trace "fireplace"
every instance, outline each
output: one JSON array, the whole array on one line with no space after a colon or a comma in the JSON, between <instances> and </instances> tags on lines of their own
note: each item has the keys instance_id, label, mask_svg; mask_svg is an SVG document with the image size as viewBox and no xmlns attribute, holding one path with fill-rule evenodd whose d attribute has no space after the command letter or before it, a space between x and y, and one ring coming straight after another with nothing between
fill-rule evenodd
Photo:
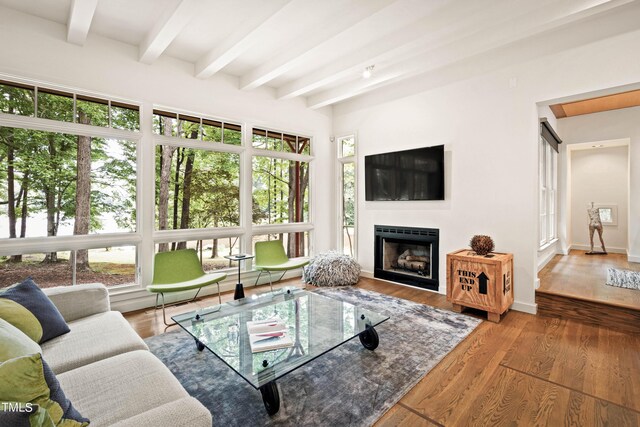
<instances>
[{"instance_id":1,"label":"fireplace","mask_svg":"<svg viewBox=\"0 0 640 427\"><path fill-rule=\"evenodd\" d=\"M437 291L438 287L439 247L439 229L375 225L375 264L374 277L402 283Z\"/></svg>"}]
</instances>

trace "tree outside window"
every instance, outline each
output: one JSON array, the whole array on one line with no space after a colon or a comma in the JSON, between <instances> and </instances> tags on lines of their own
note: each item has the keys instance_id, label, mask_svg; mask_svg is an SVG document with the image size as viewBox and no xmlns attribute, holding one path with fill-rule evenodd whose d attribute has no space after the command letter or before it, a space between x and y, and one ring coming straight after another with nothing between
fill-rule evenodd
<instances>
[{"instance_id":1,"label":"tree outside window","mask_svg":"<svg viewBox=\"0 0 640 427\"><path fill-rule=\"evenodd\" d=\"M49 237L135 231L136 217L136 143L129 141L7 127L0 127L0 238L17 239L29 237ZM104 127L109 125L109 101L84 98L60 92L41 90L38 94L38 117ZM36 89L20 86L0 85L0 111L11 114L33 115ZM32 271L39 266L47 266L55 277L56 269L70 269L68 252L61 258L59 252L50 252L35 256L18 254L7 257L0 265L6 276L8 267L16 269L19 264L28 264ZM76 272L91 274L96 272L90 260L90 250L76 251ZM132 108L126 108L119 118L119 124L130 129L139 128L139 114L130 114ZM96 263L109 275L109 259L95 255ZM123 263L135 271L135 255L132 263ZM59 284L69 284L65 275Z\"/></svg>"}]
</instances>

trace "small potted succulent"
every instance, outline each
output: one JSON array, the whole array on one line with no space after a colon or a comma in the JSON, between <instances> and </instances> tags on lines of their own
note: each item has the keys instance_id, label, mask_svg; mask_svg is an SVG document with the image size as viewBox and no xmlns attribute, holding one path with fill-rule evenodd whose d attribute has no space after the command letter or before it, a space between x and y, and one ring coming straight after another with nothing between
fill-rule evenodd
<instances>
[{"instance_id":1,"label":"small potted succulent","mask_svg":"<svg viewBox=\"0 0 640 427\"><path fill-rule=\"evenodd\" d=\"M473 251L478 255L483 256L487 255L494 250L495 246L493 241L491 237L486 235L476 235L471 238L470 242L470 246Z\"/></svg>"}]
</instances>

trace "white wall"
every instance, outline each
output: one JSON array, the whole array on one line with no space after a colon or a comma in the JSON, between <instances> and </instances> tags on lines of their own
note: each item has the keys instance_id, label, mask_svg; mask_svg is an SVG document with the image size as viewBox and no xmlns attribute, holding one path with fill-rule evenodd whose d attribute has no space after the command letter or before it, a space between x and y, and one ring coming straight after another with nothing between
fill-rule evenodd
<instances>
[{"instance_id":1,"label":"white wall","mask_svg":"<svg viewBox=\"0 0 640 427\"><path fill-rule=\"evenodd\" d=\"M603 239L608 250L626 253L628 239L627 215L628 207L628 147L622 147L606 147L571 151L571 177L570 181L571 189L571 242L572 248L584 248L590 245L589 240L588 219L586 211L591 202L617 205L618 211L618 218L617 225L603 225ZM594 237L594 250L600 250L600 243L596 233Z\"/></svg>"},{"instance_id":2,"label":"white wall","mask_svg":"<svg viewBox=\"0 0 640 427\"><path fill-rule=\"evenodd\" d=\"M560 52L548 53L554 46L562 45L562 41L551 39L543 46L537 47L530 43L504 52L476 65L487 73L478 77L470 77L469 63L458 64L437 75L430 73L334 107L334 134L358 131L358 176L361 183L364 177L363 155L444 143L447 157L446 201L434 202L365 202L363 185L358 190L358 228L359 259L364 271L373 271L373 226L378 223L441 228L441 254L465 247L473 234L481 233L493 236L497 251L514 252L515 310L535 311L534 283L536 279L538 254L538 197L537 190L538 102L606 88L640 82L640 61L629 61L629 52L635 51L640 43L640 32L636 31ZM441 256L440 291L445 292L445 257ZM527 50L530 59L527 63L517 59ZM624 63L624 67L610 65Z\"/></svg>"},{"instance_id":3,"label":"white wall","mask_svg":"<svg viewBox=\"0 0 640 427\"><path fill-rule=\"evenodd\" d=\"M329 138L331 134L331 109L309 110L301 99L282 101L276 100L274 90L265 87L252 91L240 91L236 78L221 74L205 80L195 78L193 64L163 56L151 66L138 62L138 48L90 33L84 48L66 42L66 26L29 16L0 6L0 69L0 73L27 78L134 101L149 105L155 104L252 125L264 126L313 136L314 167L316 172L330 169L333 165ZM327 177L314 172L311 184L312 214L317 230L332 230L333 211L325 201L332 199L334 185L326 185ZM328 232L315 232L315 251L330 249L333 243Z\"/></svg>"},{"instance_id":4,"label":"white wall","mask_svg":"<svg viewBox=\"0 0 640 427\"><path fill-rule=\"evenodd\" d=\"M581 143L630 138L629 150L629 195L628 220L628 245L629 261L640 262L640 107L634 107L561 119L558 124L560 135L566 144Z\"/></svg>"}]
</instances>

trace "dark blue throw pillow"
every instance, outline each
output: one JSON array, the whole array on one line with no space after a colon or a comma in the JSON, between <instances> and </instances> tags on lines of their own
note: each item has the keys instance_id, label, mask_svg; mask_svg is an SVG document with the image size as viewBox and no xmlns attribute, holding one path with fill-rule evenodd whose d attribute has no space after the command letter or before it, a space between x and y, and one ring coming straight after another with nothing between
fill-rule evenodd
<instances>
[{"instance_id":1,"label":"dark blue throw pillow","mask_svg":"<svg viewBox=\"0 0 640 427\"><path fill-rule=\"evenodd\" d=\"M37 343L42 343L69 332L70 330L64 319L56 307L38 286L29 278L19 284L0 292L0 317L18 328Z\"/></svg>"}]
</instances>

